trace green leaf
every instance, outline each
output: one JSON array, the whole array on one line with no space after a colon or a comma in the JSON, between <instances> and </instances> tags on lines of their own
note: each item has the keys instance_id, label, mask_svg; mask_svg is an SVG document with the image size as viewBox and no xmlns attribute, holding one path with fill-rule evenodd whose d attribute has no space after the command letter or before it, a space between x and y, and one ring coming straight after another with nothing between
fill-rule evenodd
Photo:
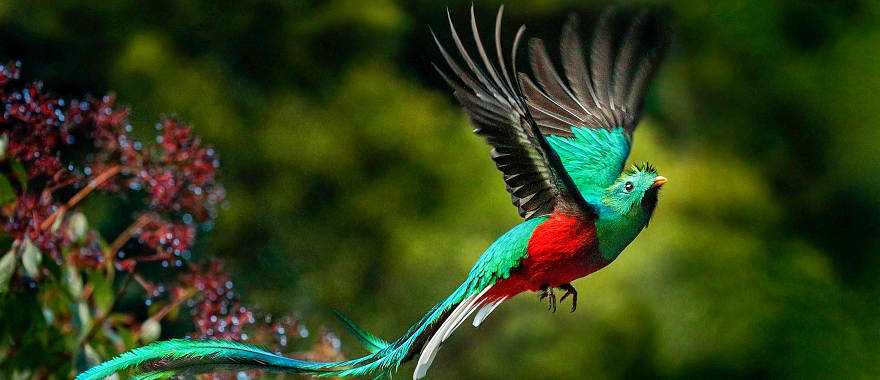
<instances>
[{"instance_id":1,"label":"green leaf","mask_svg":"<svg viewBox=\"0 0 880 380\"><path fill-rule=\"evenodd\" d=\"M37 248L29 238L25 238L23 248L22 259L22 263L25 270L30 277L35 277L39 274L39 270L42 259L42 254L38 247Z\"/></svg>"},{"instance_id":2,"label":"green leaf","mask_svg":"<svg viewBox=\"0 0 880 380\"><path fill-rule=\"evenodd\" d=\"M66 264L63 268L63 278L66 286L73 298L78 299L81 295L83 289L82 280L79 272L74 266L70 264Z\"/></svg>"},{"instance_id":3,"label":"green leaf","mask_svg":"<svg viewBox=\"0 0 880 380\"><path fill-rule=\"evenodd\" d=\"M0 260L0 293L6 292L8 290L9 282L11 278L15 271L17 264L17 257L14 251L10 249Z\"/></svg>"},{"instance_id":4,"label":"green leaf","mask_svg":"<svg viewBox=\"0 0 880 380\"><path fill-rule=\"evenodd\" d=\"M89 329L93 322L94 324L90 310L88 306L85 302L81 301L76 304L76 308L75 312L76 318L74 318L74 326L80 331L79 336L81 338L87 333L88 327Z\"/></svg>"},{"instance_id":5,"label":"green leaf","mask_svg":"<svg viewBox=\"0 0 880 380\"><path fill-rule=\"evenodd\" d=\"M12 185L9 181L7 177L3 176L0 179L0 204L5 204L11 202L15 200L17 196L15 190Z\"/></svg>"},{"instance_id":6,"label":"green leaf","mask_svg":"<svg viewBox=\"0 0 880 380\"><path fill-rule=\"evenodd\" d=\"M114 291L112 281L107 278L108 277L100 274L101 273L94 272L89 277L90 284L93 286L93 295L96 307L99 312L109 312L108 308L109 308L113 301L114 295Z\"/></svg>"}]
</instances>

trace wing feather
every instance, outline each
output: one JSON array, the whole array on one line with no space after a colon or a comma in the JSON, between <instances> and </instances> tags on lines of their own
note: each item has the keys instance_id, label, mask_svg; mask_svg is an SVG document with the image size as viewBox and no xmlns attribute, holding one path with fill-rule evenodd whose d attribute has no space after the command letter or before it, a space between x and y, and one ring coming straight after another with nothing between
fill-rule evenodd
<instances>
[{"instance_id":1,"label":"wing feather","mask_svg":"<svg viewBox=\"0 0 880 380\"><path fill-rule=\"evenodd\" d=\"M564 26L560 43L561 62L567 83L561 79L550 60L542 41L535 38L531 43L530 61L537 84L527 79L522 79L525 94L530 108L543 131L563 129L570 133L572 127L613 129L624 128L630 137L638 122L646 89L658 67L668 42L665 31L660 29L658 21L653 23L646 11L628 21L625 33L617 33L618 15L610 9L602 15L596 25L589 51L589 56L585 55L583 45L578 32L579 19L573 14Z\"/></svg>"},{"instance_id":2,"label":"wing feather","mask_svg":"<svg viewBox=\"0 0 880 380\"><path fill-rule=\"evenodd\" d=\"M521 216L526 219L549 214L561 203L577 205L588 214L593 213L577 192L569 190L575 188L563 165L545 140L543 134L571 135L570 128L560 128L554 123L537 123L530 112L519 82L515 82L517 47L524 33L524 27L520 28L515 35L511 55L511 72L506 66L501 46L501 19L504 11L502 6L496 16L494 34L496 62L492 61L480 37L473 8L470 9L470 27L477 55L472 55L466 48L453 23L451 14L446 12L452 39L463 65L459 64L440 43L432 30L432 35L443 57L454 76L447 75L441 68L434 66L452 89L454 95L469 115L474 128L474 132L484 137L492 148L490 156L502 174L508 191ZM540 116L582 122L582 109L573 99L573 95L568 97L565 108L554 103L554 98L545 98L553 108ZM566 110L573 105L581 110ZM540 91L531 87L528 91ZM558 90L565 91L561 85Z\"/></svg>"},{"instance_id":3,"label":"wing feather","mask_svg":"<svg viewBox=\"0 0 880 380\"><path fill-rule=\"evenodd\" d=\"M567 149L563 163L571 176L579 180L578 184L585 187L582 192L594 193L605 188L619 175L628 156L633 134L639 120L647 87L658 67L668 41L664 30L645 11L626 21L609 9L598 19L587 54L578 32L579 19L573 14L565 24L560 41L560 53L565 82L558 74L541 40L533 39L530 45L530 63L536 83L524 74L519 75L530 112L543 133L548 135L554 149ZM558 136L578 140L570 148ZM618 139L614 131L620 129L625 133L626 138ZM573 133L574 129L595 130L590 133ZM626 22L622 34L618 30L622 20Z\"/></svg>"}]
</instances>

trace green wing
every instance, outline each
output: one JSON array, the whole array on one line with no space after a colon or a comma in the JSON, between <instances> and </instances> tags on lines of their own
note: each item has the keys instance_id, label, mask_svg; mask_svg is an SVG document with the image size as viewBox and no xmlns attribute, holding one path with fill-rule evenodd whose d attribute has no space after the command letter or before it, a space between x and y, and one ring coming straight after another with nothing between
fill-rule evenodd
<instances>
[{"instance_id":1,"label":"green wing","mask_svg":"<svg viewBox=\"0 0 880 380\"><path fill-rule=\"evenodd\" d=\"M587 202L594 205L600 202L605 189L615 181L621 172L630 150L630 140L623 128L608 129L600 128L584 128L574 127L572 131L573 137L547 136L548 143L558 154L565 168Z\"/></svg>"},{"instance_id":2,"label":"green wing","mask_svg":"<svg viewBox=\"0 0 880 380\"><path fill-rule=\"evenodd\" d=\"M622 171L629 154L633 133L639 121L648 84L656 71L667 43L667 35L656 18L643 14L631 19L622 18L615 13L607 12L598 21L588 56L584 53L583 45L578 35L578 19L572 15L564 27L560 45L560 54L567 83L560 77L548 55L543 41L534 38L530 43L530 63L538 86L527 76L519 74L531 113L552 147L559 155L565 168L589 203L598 192L610 186Z\"/></svg>"}]
</instances>

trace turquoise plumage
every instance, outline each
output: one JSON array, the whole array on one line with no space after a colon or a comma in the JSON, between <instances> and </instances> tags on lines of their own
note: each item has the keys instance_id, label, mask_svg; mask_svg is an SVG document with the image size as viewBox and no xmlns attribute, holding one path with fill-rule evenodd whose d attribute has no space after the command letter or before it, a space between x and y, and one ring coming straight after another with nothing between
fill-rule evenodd
<instances>
[{"instance_id":1,"label":"turquoise plumage","mask_svg":"<svg viewBox=\"0 0 880 380\"><path fill-rule=\"evenodd\" d=\"M605 189L617 180L629 154L630 148L629 136L623 128L605 129L572 127L572 137L551 135L546 137L549 144L559 156L564 168L578 186L585 200L595 208L602 204L601 199Z\"/></svg>"},{"instance_id":2,"label":"turquoise plumage","mask_svg":"<svg viewBox=\"0 0 880 380\"><path fill-rule=\"evenodd\" d=\"M387 341L377 337L363 329L354 322L342 314L338 311L334 310L334 313L339 320L345 325L346 329L356 337L365 349L372 353L382 350L390 345Z\"/></svg>"},{"instance_id":3,"label":"turquoise plumage","mask_svg":"<svg viewBox=\"0 0 880 380\"><path fill-rule=\"evenodd\" d=\"M240 364L245 365L257 365L270 370L274 369L283 370L294 368L301 369L310 368L318 371L322 364L296 360L277 355L255 346L232 341L218 340L196 340L174 339L155 343L132 350L88 370L77 376L76 380L103 379L124 369L134 369L141 379L165 378L176 373L194 369L208 362L213 366Z\"/></svg>"}]
</instances>

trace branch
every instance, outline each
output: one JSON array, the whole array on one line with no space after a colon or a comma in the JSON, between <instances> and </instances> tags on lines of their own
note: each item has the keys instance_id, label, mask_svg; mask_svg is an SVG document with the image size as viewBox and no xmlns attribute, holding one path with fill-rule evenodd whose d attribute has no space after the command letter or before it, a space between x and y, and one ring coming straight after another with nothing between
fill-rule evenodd
<instances>
[{"instance_id":1,"label":"branch","mask_svg":"<svg viewBox=\"0 0 880 380\"><path fill-rule=\"evenodd\" d=\"M154 216L150 214L143 214L134 221L128 228L117 236L111 244L107 257L109 266L112 267L115 262L117 252L143 227L154 219Z\"/></svg>"},{"instance_id":2,"label":"branch","mask_svg":"<svg viewBox=\"0 0 880 380\"><path fill-rule=\"evenodd\" d=\"M66 204L57 210L39 225L42 230L46 230L53 224L56 219L62 215L68 210L76 205L102 184L117 174L121 171L121 165L114 165L109 168L94 178L81 190L68 200Z\"/></svg>"}]
</instances>

